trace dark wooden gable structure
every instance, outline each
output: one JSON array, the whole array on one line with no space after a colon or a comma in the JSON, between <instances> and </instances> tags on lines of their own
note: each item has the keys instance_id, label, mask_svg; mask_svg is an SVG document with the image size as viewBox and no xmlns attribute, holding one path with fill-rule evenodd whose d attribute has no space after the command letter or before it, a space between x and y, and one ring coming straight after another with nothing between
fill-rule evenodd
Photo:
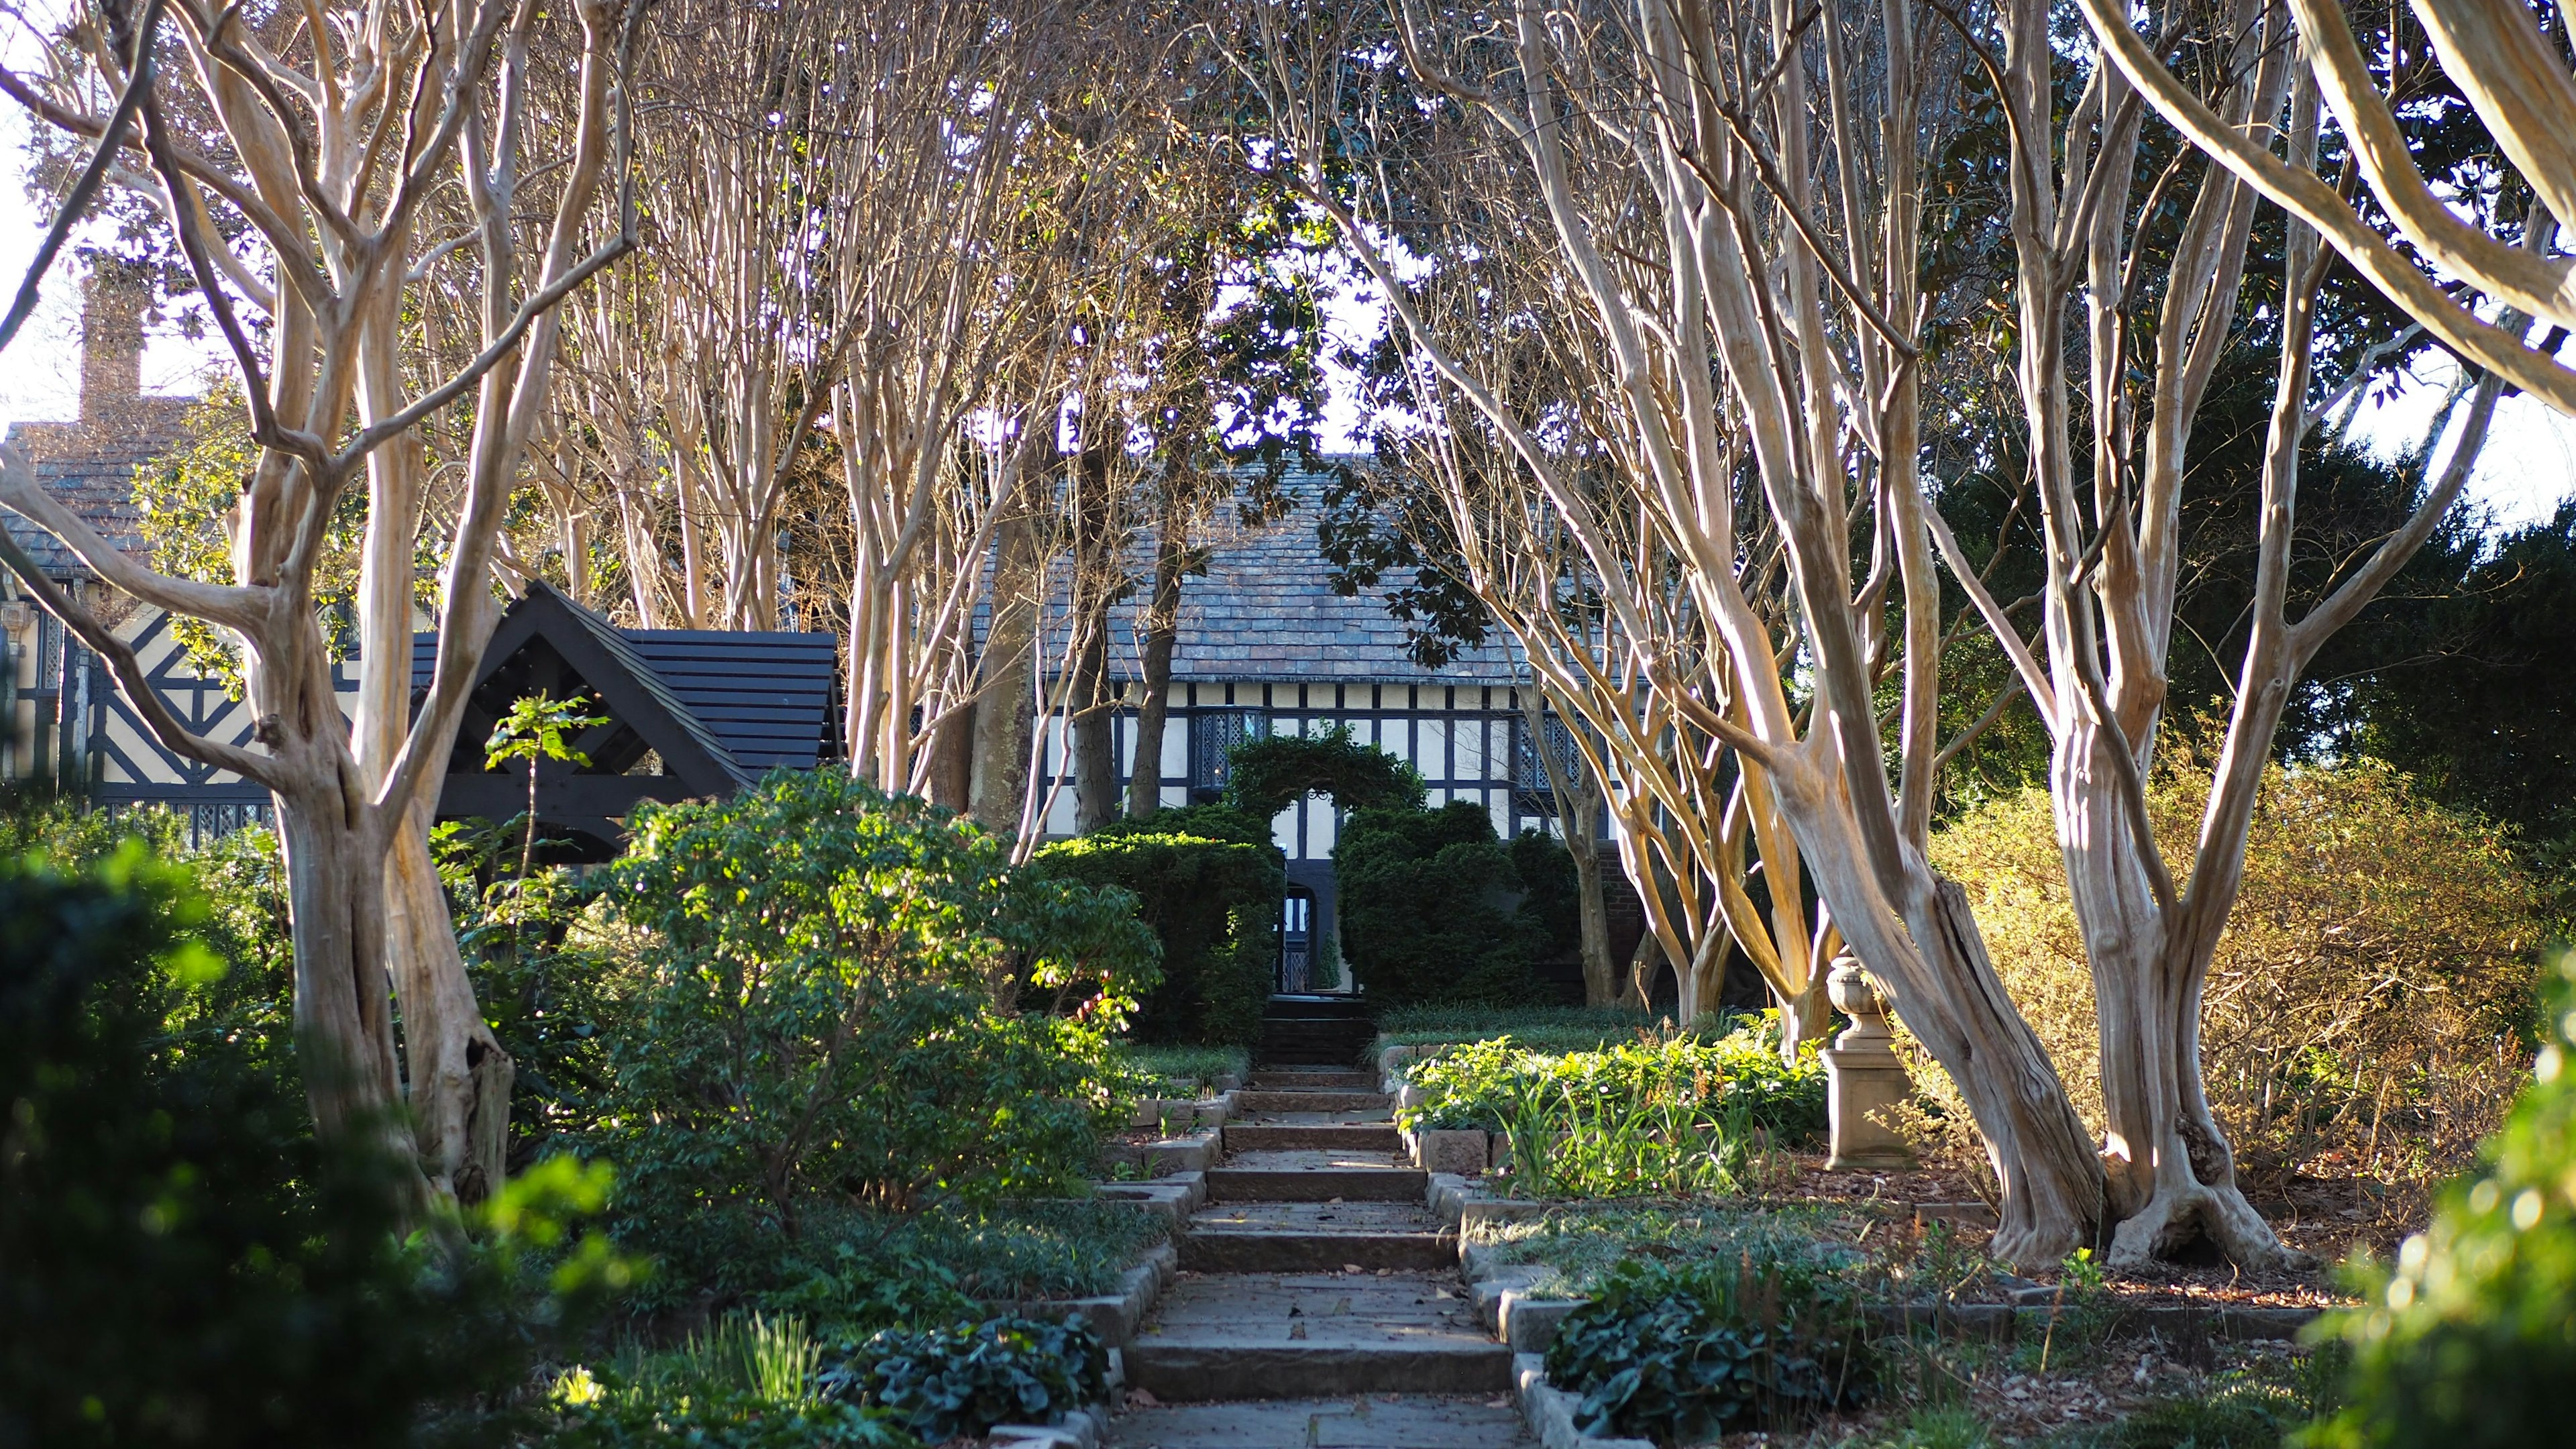
<instances>
[{"instance_id":1,"label":"dark wooden gable structure","mask_svg":"<svg viewBox=\"0 0 2576 1449\"><path fill-rule=\"evenodd\" d=\"M774 768L810 769L836 753L837 643L831 634L621 630L543 582L535 582L498 622L469 703L439 796L439 818L504 819L527 809L528 783L523 768L485 769L485 740L516 700L540 693L559 699L584 698L605 721L572 742L590 763L541 762L536 797L538 819L552 835L573 837L576 853L601 860L615 854L626 813L640 800L674 801L731 795ZM414 635L414 707L425 696L435 664L436 634Z\"/></svg>"}]
</instances>

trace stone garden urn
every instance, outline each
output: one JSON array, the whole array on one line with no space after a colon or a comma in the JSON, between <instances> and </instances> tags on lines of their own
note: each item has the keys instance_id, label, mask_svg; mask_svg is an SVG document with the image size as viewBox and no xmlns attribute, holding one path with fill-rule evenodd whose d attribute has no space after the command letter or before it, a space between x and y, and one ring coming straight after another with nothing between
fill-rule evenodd
<instances>
[{"instance_id":1,"label":"stone garden urn","mask_svg":"<svg viewBox=\"0 0 2576 1449\"><path fill-rule=\"evenodd\" d=\"M1847 953L1834 959L1826 985L1832 1005L1851 1019L1851 1025L1821 1055L1828 1073L1832 1170L1879 1171L1910 1170L1917 1165L1913 1150L1887 1121L1887 1110L1905 1101L1912 1088L1903 1062L1893 1051L1885 1001L1857 959Z\"/></svg>"}]
</instances>

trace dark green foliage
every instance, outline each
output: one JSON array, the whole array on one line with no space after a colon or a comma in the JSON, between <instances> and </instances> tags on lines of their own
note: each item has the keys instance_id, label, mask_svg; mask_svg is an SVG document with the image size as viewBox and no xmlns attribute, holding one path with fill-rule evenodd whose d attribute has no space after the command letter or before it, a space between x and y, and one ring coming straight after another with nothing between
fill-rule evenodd
<instances>
[{"instance_id":1,"label":"dark green foliage","mask_svg":"<svg viewBox=\"0 0 2576 1449\"><path fill-rule=\"evenodd\" d=\"M2430 1229L2405 1241L2392 1272L2364 1259L2352 1274L2364 1306L2331 1314L2315 1331L2351 1346L2346 1409L2304 1441L2321 1449L2478 1449L2567 1442L2567 1385L2576 1384L2576 952L2562 952L2554 963L2546 1010L2547 1027L2535 1074L2499 1131L2481 1148L2482 1170L2442 1191Z\"/></svg>"},{"instance_id":2,"label":"dark green foliage","mask_svg":"<svg viewBox=\"0 0 2576 1449\"><path fill-rule=\"evenodd\" d=\"M2576 656L2576 503L2567 503L2550 520L2509 534L2431 602L2401 601L2392 652L2402 660L2350 685L2358 747L2414 775L2447 805L2467 807L2519 827L2526 848L2559 893L2558 913L2576 917L2576 670L2566 667Z\"/></svg>"},{"instance_id":3,"label":"dark green foliage","mask_svg":"<svg viewBox=\"0 0 2576 1449\"><path fill-rule=\"evenodd\" d=\"M1416 771L1386 751L1356 742L1346 727L1338 726L1322 736L1276 735L1251 738L1230 750L1225 804L1264 823L1307 794L1326 794L1344 811L1367 809L1418 810L1425 804L1426 786Z\"/></svg>"},{"instance_id":4,"label":"dark green foliage","mask_svg":"<svg viewBox=\"0 0 2576 1449\"><path fill-rule=\"evenodd\" d=\"M508 1387L523 1374L532 1351L630 1273L599 1238L567 1243L563 1220L598 1205L608 1176L561 1160L512 1185L472 1224L452 1224L406 1247L395 1210L408 1170L361 1127L347 1144L326 1147L311 1136L300 1089L273 1065L261 1037L227 1029L226 966L198 937L212 916L192 877L136 841L74 873L32 856L0 857L0 1309L0 1445L221 1444L365 1446L405 1443L427 1405ZM550 1281L523 1289L523 1254L554 1262Z\"/></svg>"},{"instance_id":5,"label":"dark green foliage","mask_svg":"<svg viewBox=\"0 0 2576 1449\"><path fill-rule=\"evenodd\" d=\"M1657 1032L1670 1024L1645 1011L1621 1006L1592 1007L1431 1003L1381 1009L1377 1014L1380 1046L1480 1042L1507 1035L1524 1050L1547 1052L1589 1051L1636 1040L1640 1032ZM1723 1036L1738 1023L1712 1014L1682 1029L1702 1037Z\"/></svg>"},{"instance_id":6,"label":"dark green foliage","mask_svg":"<svg viewBox=\"0 0 2576 1449\"><path fill-rule=\"evenodd\" d=\"M1261 1012L1273 979L1280 903L1287 889L1283 862L1264 822L1219 805L1162 810L1141 819L1122 820L1084 837L1051 845L1038 853L1038 869L1064 880L1123 888L1138 900L1140 917L1162 943L1162 981L1142 999L1133 1032L1146 1042L1250 1046L1259 1039Z\"/></svg>"},{"instance_id":7,"label":"dark green foliage","mask_svg":"<svg viewBox=\"0 0 2576 1449\"><path fill-rule=\"evenodd\" d=\"M1583 1397L1574 1417L1581 1433L1649 1437L1661 1442L1694 1442L1745 1429L1793 1427L1863 1401L1869 1388L1869 1366L1856 1317L1839 1284L1801 1259L1781 1258L1757 1262L1749 1255L1736 1264L1673 1266L1628 1262L1615 1269L1590 1300L1565 1318L1547 1354L1548 1377L1558 1386Z\"/></svg>"},{"instance_id":8,"label":"dark green foliage","mask_svg":"<svg viewBox=\"0 0 2576 1449\"><path fill-rule=\"evenodd\" d=\"M826 1392L890 1410L927 1441L979 1435L999 1423L1047 1423L1106 1393L1107 1349L1083 1318L1070 1315L1059 1323L1010 1317L924 1330L888 1330L874 1336L816 1378Z\"/></svg>"},{"instance_id":9,"label":"dark green foliage","mask_svg":"<svg viewBox=\"0 0 2576 1449\"><path fill-rule=\"evenodd\" d=\"M1573 856L1564 844L1541 830L1525 830L1506 844L1508 856L1523 893L1516 917L1535 958L1544 962L1579 958L1581 931L1580 885Z\"/></svg>"},{"instance_id":10,"label":"dark green foliage","mask_svg":"<svg viewBox=\"0 0 2576 1449\"><path fill-rule=\"evenodd\" d=\"M622 1168L617 1210L622 1240L665 1257L681 1284L743 1290L768 1288L816 1215L1062 1192L1083 1180L1113 1101L1107 1053L1139 990L1153 985L1155 946L1129 895L1012 868L1001 845L974 826L914 798L885 796L839 771L781 772L729 802L641 808L631 822L636 842L614 870L616 911L645 937L630 998L610 1034L613 1081L591 1144Z\"/></svg>"},{"instance_id":11,"label":"dark green foliage","mask_svg":"<svg viewBox=\"0 0 2576 1449\"><path fill-rule=\"evenodd\" d=\"M1502 903L1520 887L1519 878L1483 807L1463 800L1434 810L1372 809L1356 811L1346 821L1335 856L1344 949L1354 977L1374 1003L1397 1006L1429 1001L1512 1003L1536 998L1529 936Z\"/></svg>"}]
</instances>

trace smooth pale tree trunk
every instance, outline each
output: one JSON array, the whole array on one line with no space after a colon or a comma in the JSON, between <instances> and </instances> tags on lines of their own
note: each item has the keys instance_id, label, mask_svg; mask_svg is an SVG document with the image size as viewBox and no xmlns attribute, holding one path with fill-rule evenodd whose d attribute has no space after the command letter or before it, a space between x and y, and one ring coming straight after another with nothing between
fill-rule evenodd
<instances>
[{"instance_id":1,"label":"smooth pale tree trunk","mask_svg":"<svg viewBox=\"0 0 2576 1449\"><path fill-rule=\"evenodd\" d=\"M1158 531L1155 573L1146 611L1140 655L1141 691L1134 720L1134 759L1125 812L1134 819L1149 816L1161 806L1162 759L1167 729L1173 657L1177 642L1179 609L1187 551L1178 508L1167 506Z\"/></svg>"},{"instance_id":2,"label":"smooth pale tree trunk","mask_svg":"<svg viewBox=\"0 0 2576 1449\"><path fill-rule=\"evenodd\" d=\"M998 524L990 622L980 661L981 684L974 716L967 812L989 830L1016 835L1030 786L1030 751L1035 719L1035 654L1039 591L1044 587L1042 554L1035 516L1037 471L1027 472L1009 515Z\"/></svg>"},{"instance_id":3,"label":"smooth pale tree trunk","mask_svg":"<svg viewBox=\"0 0 2576 1449\"><path fill-rule=\"evenodd\" d=\"M1570 833L1567 844L1577 872L1579 947L1587 1006L1608 1006L1618 999L1619 985L1609 937L1605 895L1606 884L1599 842L1594 834L1600 808L1597 792L1591 793L1587 804L1576 809L1578 832Z\"/></svg>"},{"instance_id":4,"label":"smooth pale tree trunk","mask_svg":"<svg viewBox=\"0 0 2576 1449\"><path fill-rule=\"evenodd\" d=\"M1117 819L1120 806L1113 724L1119 702L1110 685L1109 612L1122 583L1111 486L1112 455L1108 444L1095 441L1082 448L1074 468L1074 571L1071 585L1073 646L1069 696L1076 831L1087 834Z\"/></svg>"},{"instance_id":5,"label":"smooth pale tree trunk","mask_svg":"<svg viewBox=\"0 0 2576 1449\"><path fill-rule=\"evenodd\" d=\"M1076 831L1087 834L1112 822L1120 812L1114 732L1117 698L1109 691L1106 601L1102 601L1075 625L1084 635L1075 655L1070 696L1074 703L1071 733Z\"/></svg>"}]
</instances>

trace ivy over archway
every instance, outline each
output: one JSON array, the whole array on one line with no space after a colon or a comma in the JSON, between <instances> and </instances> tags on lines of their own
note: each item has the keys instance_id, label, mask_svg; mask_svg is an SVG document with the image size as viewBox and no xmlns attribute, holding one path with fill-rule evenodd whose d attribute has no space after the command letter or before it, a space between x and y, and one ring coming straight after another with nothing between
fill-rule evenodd
<instances>
[{"instance_id":1,"label":"ivy over archway","mask_svg":"<svg viewBox=\"0 0 2576 1449\"><path fill-rule=\"evenodd\" d=\"M1409 765L1383 749L1355 741L1346 726L1337 726L1323 736L1275 735L1250 738L1228 752L1229 773L1224 803L1265 823L1308 793L1329 795L1341 810L1423 808L1427 799L1426 781Z\"/></svg>"}]
</instances>

